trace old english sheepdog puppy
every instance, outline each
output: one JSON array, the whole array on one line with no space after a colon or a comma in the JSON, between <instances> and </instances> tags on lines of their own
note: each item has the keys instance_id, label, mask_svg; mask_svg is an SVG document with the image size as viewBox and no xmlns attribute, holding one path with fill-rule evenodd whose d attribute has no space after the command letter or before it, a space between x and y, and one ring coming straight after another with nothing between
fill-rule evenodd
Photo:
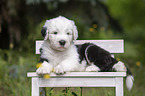
<instances>
[{"instance_id":1,"label":"old english sheepdog puppy","mask_svg":"<svg viewBox=\"0 0 145 96\"><path fill-rule=\"evenodd\" d=\"M91 72L92 71L99 72L97 71L106 72L116 71L121 72L127 72L126 83L126 85L129 91L130 91L133 85L134 78L133 77L131 71L124 65L125 64L120 61L118 61L114 58L113 58L109 52L94 44L90 43L86 43L82 45L78 45L78 50L80 58L80 62L82 65L86 65L86 67L85 71Z\"/></svg>"},{"instance_id":2,"label":"old english sheepdog puppy","mask_svg":"<svg viewBox=\"0 0 145 96\"><path fill-rule=\"evenodd\" d=\"M42 35L44 38L44 42L42 45L40 50L41 54L40 58L40 62L42 62L41 66L36 70L37 74L48 74L52 72L56 73L57 74L64 74L65 72L72 71L87 71L89 72L94 71L98 72L99 71L106 72L113 71L123 71L127 72L128 76L126 78L126 84L128 89L131 90L131 87L132 89L134 79L131 72L130 71L121 61L118 61L114 58L113 58L109 52L103 49L96 45L91 43L87 43L80 45L75 46L73 42L77 39L78 35L77 28L75 25L74 21L73 21L61 16L59 16L59 17L48 20L47 19L41 31Z\"/></svg>"},{"instance_id":3,"label":"old english sheepdog puppy","mask_svg":"<svg viewBox=\"0 0 145 96\"><path fill-rule=\"evenodd\" d=\"M42 35L44 38L44 42L40 50L41 54L40 58L40 62L42 62L41 67L40 67L36 70L37 74L47 74L52 72L52 71L57 74L63 74L64 72L71 71L82 71L81 66L79 63L79 56L76 47L73 42L74 41L78 38L78 33L77 28L75 25L74 21L70 20L67 19L67 18L60 16L55 18L54 18L46 21L41 31Z\"/></svg>"}]
</instances>

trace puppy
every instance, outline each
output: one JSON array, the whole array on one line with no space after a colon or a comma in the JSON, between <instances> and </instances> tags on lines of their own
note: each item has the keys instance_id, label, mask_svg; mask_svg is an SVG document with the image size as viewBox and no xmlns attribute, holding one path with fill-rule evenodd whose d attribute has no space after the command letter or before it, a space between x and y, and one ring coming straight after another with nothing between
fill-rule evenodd
<instances>
[{"instance_id":1,"label":"puppy","mask_svg":"<svg viewBox=\"0 0 145 96\"><path fill-rule=\"evenodd\" d=\"M113 58L109 52L105 50L94 44L90 43L84 43L86 44L80 45L79 44L78 49L80 60L80 62L81 64L86 66L86 70L84 70L89 72L92 71L98 72L99 71L106 72L115 71L124 72L122 71L126 72L127 70L127 74L128 76L126 78L126 85L129 91L130 91L133 85L134 78L133 78L132 74L128 68L120 61L118 61L114 58Z\"/></svg>"},{"instance_id":2,"label":"puppy","mask_svg":"<svg viewBox=\"0 0 145 96\"><path fill-rule=\"evenodd\" d=\"M67 19L67 18L60 16L59 17L48 20L46 20L45 24L43 27L41 32L43 37L44 37L44 42L40 50L41 54L40 58L40 62L42 62L41 66L36 70L37 74L48 74L52 72L52 71L56 73L57 74L63 74L68 71L80 71L82 70L80 65L79 62L79 56L76 47L73 42L74 41L78 38L78 33L77 28L75 25L74 21L70 20Z\"/></svg>"}]
</instances>

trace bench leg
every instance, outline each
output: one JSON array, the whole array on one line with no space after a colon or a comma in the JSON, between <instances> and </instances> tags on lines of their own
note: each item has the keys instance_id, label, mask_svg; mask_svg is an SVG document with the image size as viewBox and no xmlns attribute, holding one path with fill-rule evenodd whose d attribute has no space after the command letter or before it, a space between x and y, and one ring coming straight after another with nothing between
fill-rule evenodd
<instances>
[{"instance_id":1,"label":"bench leg","mask_svg":"<svg viewBox=\"0 0 145 96\"><path fill-rule=\"evenodd\" d=\"M46 96L46 88L44 87L40 87L40 96Z\"/></svg>"},{"instance_id":2,"label":"bench leg","mask_svg":"<svg viewBox=\"0 0 145 96\"><path fill-rule=\"evenodd\" d=\"M116 96L123 96L123 77L116 77Z\"/></svg>"},{"instance_id":3,"label":"bench leg","mask_svg":"<svg viewBox=\"0 0 145 96\"><path fill-rule=\"evenodd\" d=\"M32 94L31 92L32 96L39 96L39 86L38 79L40 78L32 78Z\"/></svg>"}]
</instances>

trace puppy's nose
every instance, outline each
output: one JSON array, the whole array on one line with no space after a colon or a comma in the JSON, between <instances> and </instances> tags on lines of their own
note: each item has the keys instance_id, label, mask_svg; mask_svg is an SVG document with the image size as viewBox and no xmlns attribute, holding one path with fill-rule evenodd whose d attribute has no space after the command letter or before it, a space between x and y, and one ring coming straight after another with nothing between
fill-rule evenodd
<instances>
[{"instance_id":1,"label":"puppy's nose","mask_svg":"<svg viewBox=\"0 0 145 96\"><path fill-rule=\"evenodd\" d=\"M66 42L67 41L62 40L58 42L60 43L60 45L64 46Z\"/></svg>"}]
</instances>

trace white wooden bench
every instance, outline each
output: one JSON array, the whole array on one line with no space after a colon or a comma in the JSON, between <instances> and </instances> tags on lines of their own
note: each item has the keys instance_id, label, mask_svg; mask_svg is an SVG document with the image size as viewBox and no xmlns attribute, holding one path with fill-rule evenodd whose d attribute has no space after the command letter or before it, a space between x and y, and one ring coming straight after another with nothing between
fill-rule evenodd
<instances>
[{"instance_id":1,"label":"white wooden bench","mask_svg":"<svg viewBox=\"0 0 145 96\"><path fill-rule=\"evenodd\" d=\"M41 87L115 87L116 92L116 96L123 96L124 92L123 91L123 77L127 76L126 75L126 72L67 72L66 74L62 75L57 75L53 73L50 74L51 78L47 79L42 78L34 72L28 72L27 75L27 77L31 77L32 79L32 96L39 96L40 92L39 93ZM96 44L101 47L108 51L112 54L117 53L124 53L124 41L122 40L78 40L74 43L77 45L77 44L81 44L86 42L90 42ZM36 54L40 54L39 50L43 41L36 41ZM113 54L112 56L114 56Z\"/></svg>"}]
</instances>

